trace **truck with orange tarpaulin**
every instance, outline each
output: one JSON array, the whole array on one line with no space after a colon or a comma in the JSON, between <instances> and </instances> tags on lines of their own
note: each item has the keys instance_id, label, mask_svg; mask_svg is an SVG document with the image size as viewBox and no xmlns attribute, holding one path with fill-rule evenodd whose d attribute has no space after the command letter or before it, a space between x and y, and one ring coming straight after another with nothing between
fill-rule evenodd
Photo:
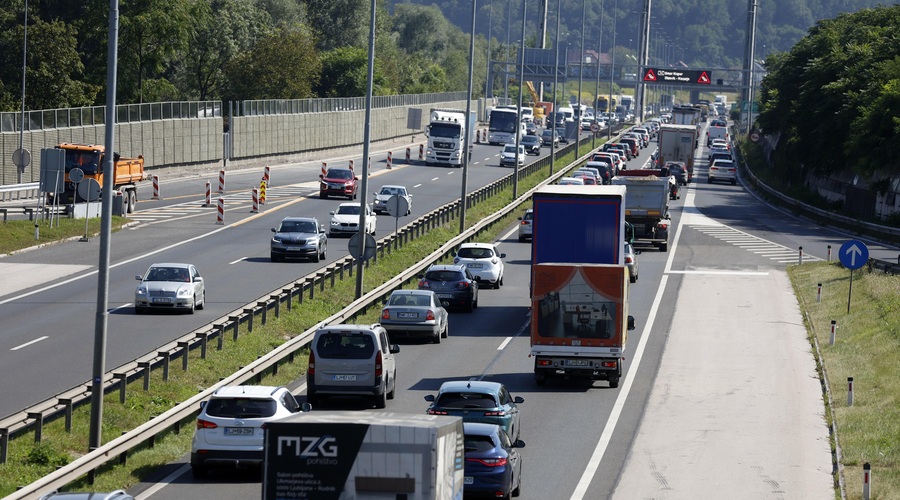
<instances>
[{"instance_id":1,"label":"truck with orange tarpaulin","mask_svg":"<svg viewBox=\"0 0 900 500\"><path fill-rule=\"evenodd\" d=\"M622 186L545 186L533 194L533 226L531 293L531 356L534 360L535 381L540 386L552 378L607 380L611 387L617 387L622 376L622 364L628 331L634 328L634 319L628 315L628 272L623 255L626 238L625 209L626 188Z\"/></svg>"}]
</instances>

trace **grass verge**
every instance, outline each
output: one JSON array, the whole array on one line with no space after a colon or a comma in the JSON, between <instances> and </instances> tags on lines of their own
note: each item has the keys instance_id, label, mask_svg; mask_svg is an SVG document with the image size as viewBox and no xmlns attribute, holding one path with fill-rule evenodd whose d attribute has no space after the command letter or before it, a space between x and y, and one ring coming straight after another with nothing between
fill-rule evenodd
<instances>
[{"instance_id":1,"label":"grass verge","mask_svg":"<svg viewBox=\"0 0 900 500\"><path fill-rule=\"evenodd\" d=\"M30 247L42 244L57 243L73 237L81 237L85 235L85 219L73 219L60 217L58 225L55 218L52 226L46 221L11 220L0 224L0 255L9 254ZM101 224L100 218L90 218L88 222L87 232L89 236L99 235ZM126 218L114 216L111 222L111 226L114 231L130 221ZM38 229L38 238L35 238L35 229L36 225Z\"/></svg>"},{"instance_id":2,"label":"grass verge","mask_svg":"<svg viewBox=\"0 0 900 500\"><path fill-rule=\"evenodd\" d=\"M190 353L188 371L182 371L176 360L170 368L170 379L166 382L161 381L161 369L153 372L149 391L143 391L142 380L128 384L126 404L119 404L118 391L105 396L102 443L106 443L169 409L261 356L343 308L355 291L355 279L347 279L317 293L314 300L305 300L277 318L272 315L266 325L255 325L252 334L243 331L236 343L227 335L222 352L210 347L207 359L200 359L197 350ZM59 466L67 464L87 450L90 409L87 405L74 410L72 433L66 433L63 418L44 425L42 444L35 444L31 431L10 439L8 462L0 467L0 497L12 493L17 486L31 483ZM180 458L189 451L193 429L193 420L183 424L181 432L158 436L153 445L132 450L125 464L113 464L98 472L93 486L83 478L64 489L71 491L108 491L132 486L154 472L157 468ZM377 264L367 267L364 276L364 290L368 291L397 275L458 234L459 220L451 220L446 224L388 254L379 257ZM474 225L513 201L511 187L467 210L467 227ZM293 364L280 366L277 377L268 372L261 382L266 385L286 385L306 373L306 356L300 355ZM511 226L525 207L519 207L484 231L477 238L482 241L492 241ZM534 187L550 175L547 167L519 181L519 194ZM371 307L366 315L355 320L361 323L377 322L381 311ZM566 165L574 160L574 153L557 159L558 165Z\"/></svg>"},{"instance_id":3,"label":"grass verge","mask_svg":"<svg viewBox=\"0 0 900 500\"><path fill-rule=\"evenodd\" d=\"M863 463L870 463L872 471L871 498L900 498L900 382L900 278L864 268L854 271L849 314L850 271L836 263L816 263L789 267L788 271L807 323L810 339L817 340L822 357L822 367L827 374L833 400L829 413L836 424L848 499L862 499ZM854 379L853 406L848 405L848 376ZM837 322L835 345L830 345L832 320ZM815 302L819 282L822 286L821 302Z\"/></svg>"}]
</instances>

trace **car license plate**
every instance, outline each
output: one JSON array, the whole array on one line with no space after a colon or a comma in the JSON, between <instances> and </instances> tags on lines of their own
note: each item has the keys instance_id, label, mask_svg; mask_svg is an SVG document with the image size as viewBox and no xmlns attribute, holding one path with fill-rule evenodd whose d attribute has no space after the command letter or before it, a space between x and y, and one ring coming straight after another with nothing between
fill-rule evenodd
<instances>
[{"instance_id":1,"label":"car license plate","mask_svg":"<svg viewBox=\"0 0 900 500\"><path fill-rule=\"evenodd\" d=\"M438 298L445 299L451 299L453 298L452 294L436 294Z\"/></svg>"},{"instance_id":2,"label":"car license plate","mask_svg":"<svg viewBox=\"0 0 900 500\"><path fill-rule=\"evenodd\" d=\"M254 434L254 429L249 427L226 427L224 434L227 436L250 436Z\"/></svg>"},{"instance_id":3,"label":"car license plate","mask_svg":"<svg viewBox=\"0 0 900 500\"><path fill-rule=\"evenodd\" d=\"M566 360L566 366L588 366L590 361L586 360Z\"/></svg>"},{"instance_id":4,"label":"car license plate","mask_svg":"<svg viewBox=\"0 0 900 500\"><path fill-rule=\"evenodd\" d=\"M479 268L477 269L483 268L483 264L479 263L471 263L466 265L467 268Z\"/></svg>"},{"instance_id":5,"label":"car license plate","mask_svg":"<svg viewBox=\"0 0 900 500\"><path fill-rule=\"evenodd\" d=\"M418 313L414 312L401 312L397 313L398 318L407 319L415 319L418 317Z\"/></svg>"},{"instance_id":6,"label":"car license plate","mask_svg":"<svg viewBox=\"0 0 900 500\"><path fill-rule=\"evenodd\" d=\"M474 484L474 477L472 476L464 476L464 484L469 485Z\"/></svg>"},{"instance_id":7,"label":"car license plate","mask_svg":"<svg viewBox=\"0 0 900 500\"><path fill-rule=\"evenodd\" d=\"M337 374L335 375L334 376L334 380L337 381L356 381L356 375L354 374Z\"/></svg>"},{"instance_id":8,"label":"car license plate","mask_svg":"<svg viewBox=\"0 0 900 500\"><path fill-rule=\"evenodd\" d=\"M164 298L156 297L152 299L154 303L171 303L173 299L169 298Z\"/></svg>"}]
</instances>

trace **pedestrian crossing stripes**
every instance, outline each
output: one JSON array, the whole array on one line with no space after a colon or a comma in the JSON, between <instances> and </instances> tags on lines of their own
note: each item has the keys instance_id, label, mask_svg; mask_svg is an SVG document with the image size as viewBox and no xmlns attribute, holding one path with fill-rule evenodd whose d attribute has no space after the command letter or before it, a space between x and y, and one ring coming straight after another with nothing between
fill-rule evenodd
<instances>
[{"instance_id":1,"label":"pedestrian crossing stripes","mask_svg":"<svg viewBox=\"0 0 900 500\"><path fill-rule=\"evenodd\" d=\"M130 220L146 222L155 222L165 220L173 220L207 214L214 213L216 209L216 200L220 197L224 199L226 206L241 206L245 204L249 205L252 201L251 188L224 194L212 193L211 204L207 206L204 199L195 200L162 207L141 209L129 215ZM301 197L309 197L317 195L318 191L314 189L318 185L312 186L304 183L296 185L268 188L266 198L269 203ZM144 204L138 206L148 206Z\"/></svg>"},{"instance_id":2,"label":"pedestrian crossing stripes","mask_svg":"<svg viewBox=\"0 0 900 500\"><path fill-rule=\"evenodd\" d=\"M796 264L800 262L800 254L799 249L794 249L763 239L724 225L694 224L688 224L689 227L702 233L751 252L762 257L785 264ZM824 259L808 255L803 255L803 262L814 262L821 261Z\"/></svg>"}]
</instances>

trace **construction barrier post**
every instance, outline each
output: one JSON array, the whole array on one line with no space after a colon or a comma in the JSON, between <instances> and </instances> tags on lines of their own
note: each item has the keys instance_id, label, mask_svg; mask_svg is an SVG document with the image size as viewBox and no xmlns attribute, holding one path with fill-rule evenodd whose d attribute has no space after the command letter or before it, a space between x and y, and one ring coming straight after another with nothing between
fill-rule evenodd
<instances>
[{"instance_id":1,"label":"construction barrier post","mask_svg":"<svg viewBox=\"0 0 900 500\"><path fill-rule=\"evenodd\" d=\"M871 493L871 467L870 463L866 462L863 466L863 500L869 500Z\"/></svg>"},{"instance_id":2,"label":"construction barrier post","mask_svg":"<svg viewBox=\"0 0 900 500\"><path fill-rule=\"evenodd\" d=\"M207 207L211 206L211 183L210 181L206 181L205 186L205 201L204 206Z\"/></svg>"},{"instance_id":3,"label":"construction barrier post","mask_svg":"<svg viewBox=\"0 0 900 500\"><path fill-rule=\"evenodd\" d=\"M411 148L407 147L406 150L406 154L405 158L406 164L410 164L411 158Z\"/></svg>"},{"instance_id":4,"label":"construction barrier post","mask_svg":"<svg viewBox=\"0 0 900 500\"><path fill-rule=\"evenodd\" d=\"M848 384L848 393L847 406L853 406L853 390L854 392L853 385L853 377L849 377L847 378Z\"/></svg>"},{"instance_id":5,"label":"construction barrier post","mask_svg":"<svg viewBox=\"0 0 900 500\"><path fill-rule=\"evenodd\" d=\"M159 179L157 175L152 175L151 180L152 178L152 186L153 192L152 199L157 200L161 199L160 198L159 189Z\"/></svg>"},{"instance_id":6,"label":"construction barrier post","mask_svg":"<svg viewBox=\"0 0 900 500\"><path fill-rule=\"evenodd\" d=\"M219 174L218 183L218 193L224 193L225 189L225 170L220 170Z\"/></svg>"},{"instance_id":7,"label":"construction barrier post","mask_svg":"<svg viewBox=\"0 0 900 500\"><path fill-rule=\"evenodd\" d=\"M834 345L836 340L836 320L831 320L830 342L830 345Z\"/></svg>"},{"instance_id":8,"label":"construction barrier post","mask_svg":"<svg viewBox=\"0 0 900 500\"><path fill-rule=\"evenodd\" d=\"M831 260L831 245L827 245L827 261L830 262Z\"/></svg>"},{"instance_id":9,"label":"construction barrier post","mask_svg":"<svg viewBox=\"0 0 900 500\"><path fill-rule=\"evenodd\" d=\"M251 194L252 204L251 213L259 213L259 193L258 189L254 187Z\"/></svg>"},{"instance_id":10,"label":"construction barrier post","mask_svg":"<svg viewBox=\"0 0 900 500\"><path fill-rule=\"evenodd\" d=\"M799 264L802 265L803 263L803 248L801 245L799 248Z\"/></svg>"},{"instance_id":11,"label":"construction barrier post","mask_svg":"<svg viewBox=\"0 0 900 500\"><path fill-rule=\"evenodd\" d=\"M263 179L266 183L267 185L270 181L270 168L267 164L264 168L264 172Z\"/></svg>"},{"instance_id":12,"label":"construction barrier post","mask_svg":"<svg viewBox=\"0 0 900 500\"><path fill-rule=\"evenodd\" d=\"M817 288L816 303L820 303L821 302L822 284L823 283L818 283Z\"/></svg>"},{"instance_id":13,"label":"construction barrier post","mask_svg":"<svg viewBox=\"0 0 900 500\"><path fill-rule=\"evenodd\" d=\"M217 200L217 219L216 224L220 225L224 225L224 198L220 196Z\"/></svg>"},{"instance_id":14,"label":"construction barrier post","mask_svg":"<svg viewBox=\"0 0 900 500\"><path fill-rule=\"evenodd\" d=\"M392 167L392 151L388 151L387 155L386 166L387 169L391 169Z\"/></svg>"},{"instance_id":15,"label":"construction barrier post","mask_svg":"<svg viewBox=\"0 0 900 500\"><path fill-rule=\"evenodd\" d=\"M425 160L424 159L424 145L420 144L419 147L419 161Z\"/></svg>"},{"instance_id":16,"label":"construction barrier post","mask_svg":"<svg viewBox=\"0 0 900 500\"><path fill-rule=\"evenodd\" d=\"M349 160L349 169L352 170L354 169L354 160L350 159L352 160Z\"/></svg>"},{"instance_id":17,"label":"construction barrier post","mask_svg":"<svg viewBox=\"0 0 900 500\"><path fill-rule=\"evenodd\" d=\"M264 180L260 182L258 201L259 199L259 204L265 204L266 196L266 188L267 184L265 180Z\"/></svg>"},{"instance_id":18,"label":"construction barrier post","mask_svg":"<svg viewBox=\"0 0 900 500\"><path fill-rule=\"evenodd\" d=\"M321 171L321 175L324 176L326 175L327 162L322 162Z\"/></svg>"}]
</instances>

